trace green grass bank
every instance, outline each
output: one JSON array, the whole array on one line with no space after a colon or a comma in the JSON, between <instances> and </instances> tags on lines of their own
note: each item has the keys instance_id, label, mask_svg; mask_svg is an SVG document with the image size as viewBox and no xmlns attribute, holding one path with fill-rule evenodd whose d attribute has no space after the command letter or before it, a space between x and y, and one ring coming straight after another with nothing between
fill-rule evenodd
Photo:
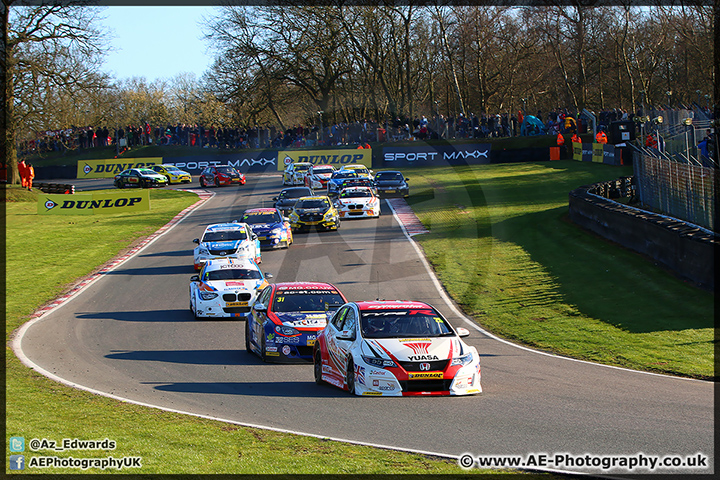
<instances>
[{"instance_id":1,"label":"green grass bank","mask_svg":"<svg viewBox=\"0 0 720 480\"><path fill-rule=\"evenodd\" d=\"M406 172L411 178L412 192L409 203L431 233L416 236L444 287L461 308L479 324L499 336L543 350L586 360L642 370L700 378L711 378L714 374L714 295L679 279L656 265L650 260L583 230L568 220L568 192L580 186L631 175L631 168L570 161L555 161L523 164L504 164L438 169L414 169Z\"/></svg>"}]
</instances>

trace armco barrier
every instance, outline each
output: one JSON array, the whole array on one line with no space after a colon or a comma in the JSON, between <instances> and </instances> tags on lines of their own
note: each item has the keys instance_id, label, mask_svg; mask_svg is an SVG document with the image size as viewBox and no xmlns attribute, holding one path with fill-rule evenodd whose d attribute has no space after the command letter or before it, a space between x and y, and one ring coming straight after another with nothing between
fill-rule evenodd
<instances>
[{"instance_id":1,"label":"armco barrier","mask_svg":"<svg viewBox=\"0 0 720 480\"><path fill-rule=\"evenodd\" d=\"M70 184L41 183L37 183L33 185L33 186L44 193L61 194L75 194L75 186Z\"/></svg>"},{"instance_id":2,"label":"armco barrier","mask_svg":"<svg viewBox=\"0 0 720 480\"><path fill-rule=\"evenodd\" d=\"M581 186L569 193L569 216L572 221L584 228L634 251L648 256L680 277L690 281L705 289L713 290L715 285L715 253L719 242L716 234L700 227L675 219L621 204L591 192L600 190L604 193L605 187L598 189L598 185Z\"/></svg>"}]
</instances>

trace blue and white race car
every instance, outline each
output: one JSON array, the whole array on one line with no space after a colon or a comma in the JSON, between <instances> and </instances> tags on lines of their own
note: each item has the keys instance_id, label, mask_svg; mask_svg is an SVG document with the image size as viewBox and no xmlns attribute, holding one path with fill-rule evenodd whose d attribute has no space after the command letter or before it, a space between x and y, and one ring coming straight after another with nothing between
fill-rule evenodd
<instances>
[{"instance_id":1,"label":"blue and white race car","mask_svg":"<svg viewBox=\"0 0 720 480\"><path fill-rule=\"evenodd\" d=\"M259 239L262 248L288 248L293 242L292 230L289 222L277 208L253 208L245 210L241 220L242 222L248 224Z\"/></svg>"},{"instance_id":2,"label":"blue and white race car","mask_svg":"<svg viewBox=\"0 0 720 480\"><path fill-rule=\"evenodd\" d=\"M330 197L334 197L338 195L342 185L345 180L359 178L359 174L352 170L347 170L342 169L334 171L327 183L327 195Z\"/></svg>"},{"instance_id":3,"label":"blue and white race car","mask_svg":"<svg viewBox=\"0 0 720 480\"><path fill-rule=\"evenodd\" d=\"M268 285L258 296L252 307L246 323L245 344L247 353L254 353L265 361L280 362L312 361L312 353L318 332L326 326L328 319L346 300L342 293L332 284L316 282L288 282Z\"/></svg>"},{"instance_id":4,"label":"blue and white race car","mask_svg":"<svg viewBox=\"0 0 720 480\"><path fill-rule=\"evenodd\" d=\"M259 291L268 285L266 278L272 278L272 275L262 273L254 260L247 258L236 259L228 258L208 260L201 270L199 275L192 276L189 289L190 301L190 309L196 319L205 318L218 318L247 317Z\"/></svg>"},{"instance_id":5,"label":"blue and white race car","mask_svg":"<svg viewBox=\"0 0 720 480\"><path fill-rule=\"evenodd\" d=\"M262 262L260 242L257 236L248 225L244 223L234 222L208 225L201 238L192 240L198 245L194 248L194 269L199 271L208 260L220 258L249 258L258 263Z\"/></svg>"}]
</instances>

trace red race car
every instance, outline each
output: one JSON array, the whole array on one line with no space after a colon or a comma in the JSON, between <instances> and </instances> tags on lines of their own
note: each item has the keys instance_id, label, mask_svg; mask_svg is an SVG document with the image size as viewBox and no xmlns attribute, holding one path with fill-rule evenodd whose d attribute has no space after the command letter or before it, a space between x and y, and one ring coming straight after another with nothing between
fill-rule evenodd
<instances>
[{"instance_id":1,"label":"red race car","mask_svg":"<svg viewBox=\"0 0 720 480\"><path fill-rule=\"evenodd\" d=\"M347 303L338 310L319 334L313 352L315 383L320 384L326 382L357 395L411 396L416 395L466 395L481 393L479 354L475 347L467 345L461 338L469 335L469 330L462 328L455 328L432 306L420 301L366 301Z\"/></svg>"},{"instance_id":2,"label":"red race car","mask_svg":"<svg viewBox=\"0 0 720 480\"><path fill-rule=\"evenodd\" d=\"M215 186L217 187L225 185L243 185L246 183L246 179L244 175L233 167L229 165L207 166L200 174L199 180L201 187Z\"/></svg>"}]
</instances>

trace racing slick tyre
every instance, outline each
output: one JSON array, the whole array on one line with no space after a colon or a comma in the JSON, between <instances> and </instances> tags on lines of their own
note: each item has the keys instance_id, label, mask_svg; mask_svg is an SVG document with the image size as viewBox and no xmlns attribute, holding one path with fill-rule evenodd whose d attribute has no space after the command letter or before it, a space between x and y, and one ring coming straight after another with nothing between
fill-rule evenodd
<instances>
[{"instance_id":1,"label":"racing slick tyre","mask_svg":"<svg viewBox=\"0 0 720 480\"><path fill-rule=\"evenodd\" d=\"M322 369L321 354L320 350L317 350L314 355L314 380L317 385L321 385L325 382L322 379Z\"/></svg>"},{"instance_id":2,"label":"racing slick tyre","mask_svg":"<svg viewBox=\"0 0 720 480\"><path fill-rule=\"evenodd\" d=\"M260 358L263 362L267 362L266 352L265 335L263 332L261 343L260 352Z\"/></svg>"},{"instance_id":3,"label":"racing slick tyre","mask_svg":"<svg viewBox=\"0 0 720 480\"><path fill-rule=\"evenodd\" d=\"M251 349L250 342L249 319L246 319L245 332L245 347L246 351L249 355L253 353Z\"/></svg>"},{"instance_id":4,"label":"racing slick tyre","mask_svg":"<svg viewBox=\"0 0 720 480\"><path fill-rule=\"evenodd\" d=\"M355 386L354 363L352 358L349 358L346 370L345 379L348 390L350 394L355 394Z\"/></svg>"},{"instance_id":5,"label":"racing slick tyre","mask_svg":"<svg viewBox=\"0 0 720 480\"><path fill-rule=\"evenodd\" d=\"M221 187L220 186L218 178L216 177L214 181L214 186L217 188Z\"/></svg>"},{"instance_id":6,"label":"racing slick tyre","mask_svg":"<svg viewBox=\"0 0 720 480\"><path fill-rule=\"evenodd\" d=\"M200 185L202 188L206 188L206 184L204 178L201 176L199 180Z\"/></svg>"}]
</instances>

